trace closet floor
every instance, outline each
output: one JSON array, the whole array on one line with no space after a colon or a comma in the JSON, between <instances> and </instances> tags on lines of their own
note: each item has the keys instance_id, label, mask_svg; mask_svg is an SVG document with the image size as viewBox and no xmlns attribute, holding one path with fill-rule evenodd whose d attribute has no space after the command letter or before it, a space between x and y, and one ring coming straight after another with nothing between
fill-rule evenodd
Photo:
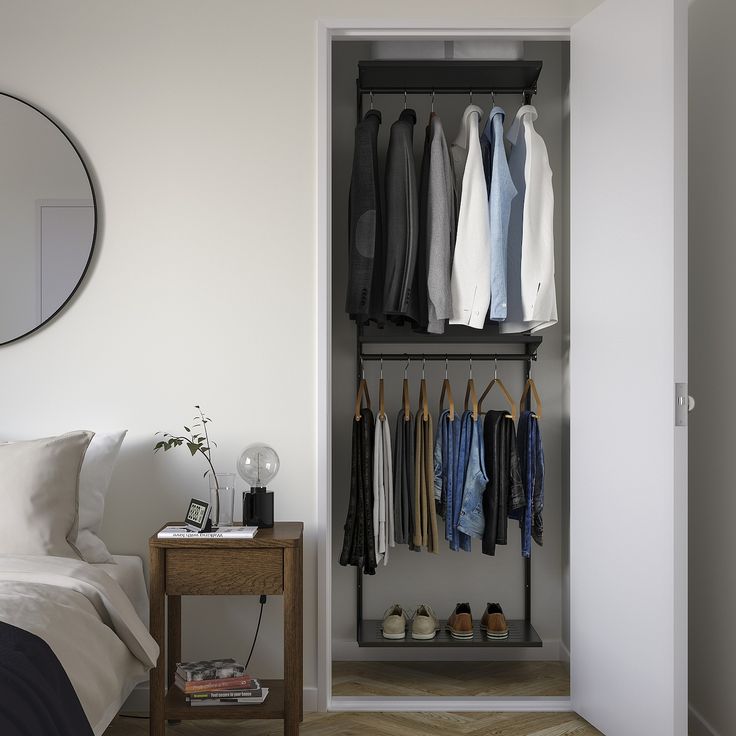
<instances>
[{"instance_id":1,"label":"closet floor","mask_svg":"<svg viewBox=\"0 0 736 736\"><path fill-rule=\"evenodd\" d=\"M525 662L489 662L475 661L453 662L333 662L333 696L494 696L498 697L517 696L570 696L569 669L563 662L538 661Z\"/></svg>"},{"instance_id":2,"label":"closet floor","mask_svg":"<svg viewBox=\"0 0 736 736\"><path fill-rule=\"evenodd\" d=\"M305 720L300 729L301 736L334 736L338 735L363 736L487 736L494 733L510 736L601 736L600 732L574 713L343 713L305 714ZM187 721L169 727L167 732L172 735L189 736L232 736L234 721ZM143 736L148 734L148 721L117 716L104 736ZM283 727L281 721L248 721L247 736L283 736Z\"/></svg>"}]
</instances>

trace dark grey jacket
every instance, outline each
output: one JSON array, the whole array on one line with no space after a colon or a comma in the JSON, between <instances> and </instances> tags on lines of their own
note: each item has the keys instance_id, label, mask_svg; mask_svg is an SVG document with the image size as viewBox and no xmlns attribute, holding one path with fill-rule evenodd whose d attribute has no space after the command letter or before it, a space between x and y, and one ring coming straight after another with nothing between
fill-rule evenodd
<instances>
[{"instance_id":1,"label":"dark grey jacket","mask_svg":"<svg viewBox=\"0 0 736 736\"><path fill-rule=\"evenodd\" d=\"M378 132L382 117L378 110L369 110L356 126L354 154L349 199L349 269L346 302L346 310L352 319L361 324L372 321L383 323L383 283L385 267L384 258L384 239L377 144Z\"/></svg>"},{"instance_id":2,"label":"dark grey jacket","mask_svg":"<svg viewBox=\"0 0 736 736\"><path fill-rule=\"evenodd\" d=\"M413 146L413 131L417 116L413 109L404 109L391 128L386 164L386 251L384 293L384 313L391 320L402 324L407 318L416 324L418 320L418 305L414 281L417 258L418 230L418 195Z\"/></svg>"},{"instance_id":3,"label":"dark grey jacket","mask_svg":"<svg viewBox=\"0 0 736 736\"><path fill-rule=\"evenodd\" d=\"M482 544L482 553L494 556L496 545L507 545L508 514L516 512L526 504L520 471L514 422L507 418L508 411L488 411L484 421L484 456L486 475L489 479L483 497L483 509L485 521Z\"/></svg>"}]
</instances>

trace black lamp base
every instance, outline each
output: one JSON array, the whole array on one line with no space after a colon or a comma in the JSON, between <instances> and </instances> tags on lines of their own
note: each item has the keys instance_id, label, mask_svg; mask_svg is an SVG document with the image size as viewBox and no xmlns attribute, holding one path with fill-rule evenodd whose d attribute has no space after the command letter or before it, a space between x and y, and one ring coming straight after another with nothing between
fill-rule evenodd
<instances>
[{"instance_id":1,"label":"black lamp base","mask_svg":"<svg viewBox=\"0 0 736 736\"><path fill-rule=\"evenodd\" d=\"M243 524L249 526L256 526L260 528L271 528L274 524L274 492L267 492L265 488L252 488L251 491L243 495Z\"/></svg>"}]
</instances>

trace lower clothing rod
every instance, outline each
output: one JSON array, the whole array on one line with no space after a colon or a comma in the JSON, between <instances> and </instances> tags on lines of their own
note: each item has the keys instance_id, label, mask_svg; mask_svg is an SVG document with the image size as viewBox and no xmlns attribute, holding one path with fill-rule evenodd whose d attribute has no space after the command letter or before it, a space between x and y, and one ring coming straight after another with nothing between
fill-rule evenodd
<instances>
[{"instance_id":1,"label":"lower clothing rod","mask_svg":"<svg viewBox=\"0 0 736 736\"><path fill-rule=\"evenodd\" d=\"M521 354L465 353L433 353L429 354L417 353L388 353L384 354L378 353L364 353L359 357L364 361L424 361L471 361L469 360L490 362L497 361L513 361L524 362L537 359L536 352L532 355Z\"/></svg>"}]
</instances>

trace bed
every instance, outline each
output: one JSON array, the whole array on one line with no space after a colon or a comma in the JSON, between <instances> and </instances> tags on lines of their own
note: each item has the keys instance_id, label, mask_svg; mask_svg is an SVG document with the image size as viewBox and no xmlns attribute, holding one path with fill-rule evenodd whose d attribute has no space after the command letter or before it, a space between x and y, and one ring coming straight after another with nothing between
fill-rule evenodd
<instances>
[{"instance_id":1,"label":"bed","mask_svg":"<svg viewBox=\"0 0 736 736\"><path fill-rule=\"evenodd\" d=\"M156 663L160 649L148 632L148 599L141 558L126 555L112 556L99 535L106 495L125 429L103 434L80 430L53 437L0 443L0 495L3 511L0 515L0 735L5 736L101 736L137 684L147 681L149 671Z\"/></svg>"},{"instance_id":2,"label":"bed","mask_svg":"<svg viewBox=\"0 0 736 736\"><path fill-rule=\"evenodd\" d=\"M95 736L102 734L136 685L148 679L148 670L155 665L159 650L137 610L144 614L145 590L140 559L127 557L115 564L92 564L68 558L47 556L1 556L0 561L0 622L17 628L17 636L22 637L27 632L46 642L68 677ZM65 702L55 704L47 692L42 705L66 713L75 704L68 702L74 698L68 693L64 694ZM4 694L16 691L3 679ZM38 663L41 671L54 667L52 663ZM25 726L16 733L33 734L31 727ZM29 714L25 721L34 716L32 703L27 703Z\"/></svg>"}]
</instances>

